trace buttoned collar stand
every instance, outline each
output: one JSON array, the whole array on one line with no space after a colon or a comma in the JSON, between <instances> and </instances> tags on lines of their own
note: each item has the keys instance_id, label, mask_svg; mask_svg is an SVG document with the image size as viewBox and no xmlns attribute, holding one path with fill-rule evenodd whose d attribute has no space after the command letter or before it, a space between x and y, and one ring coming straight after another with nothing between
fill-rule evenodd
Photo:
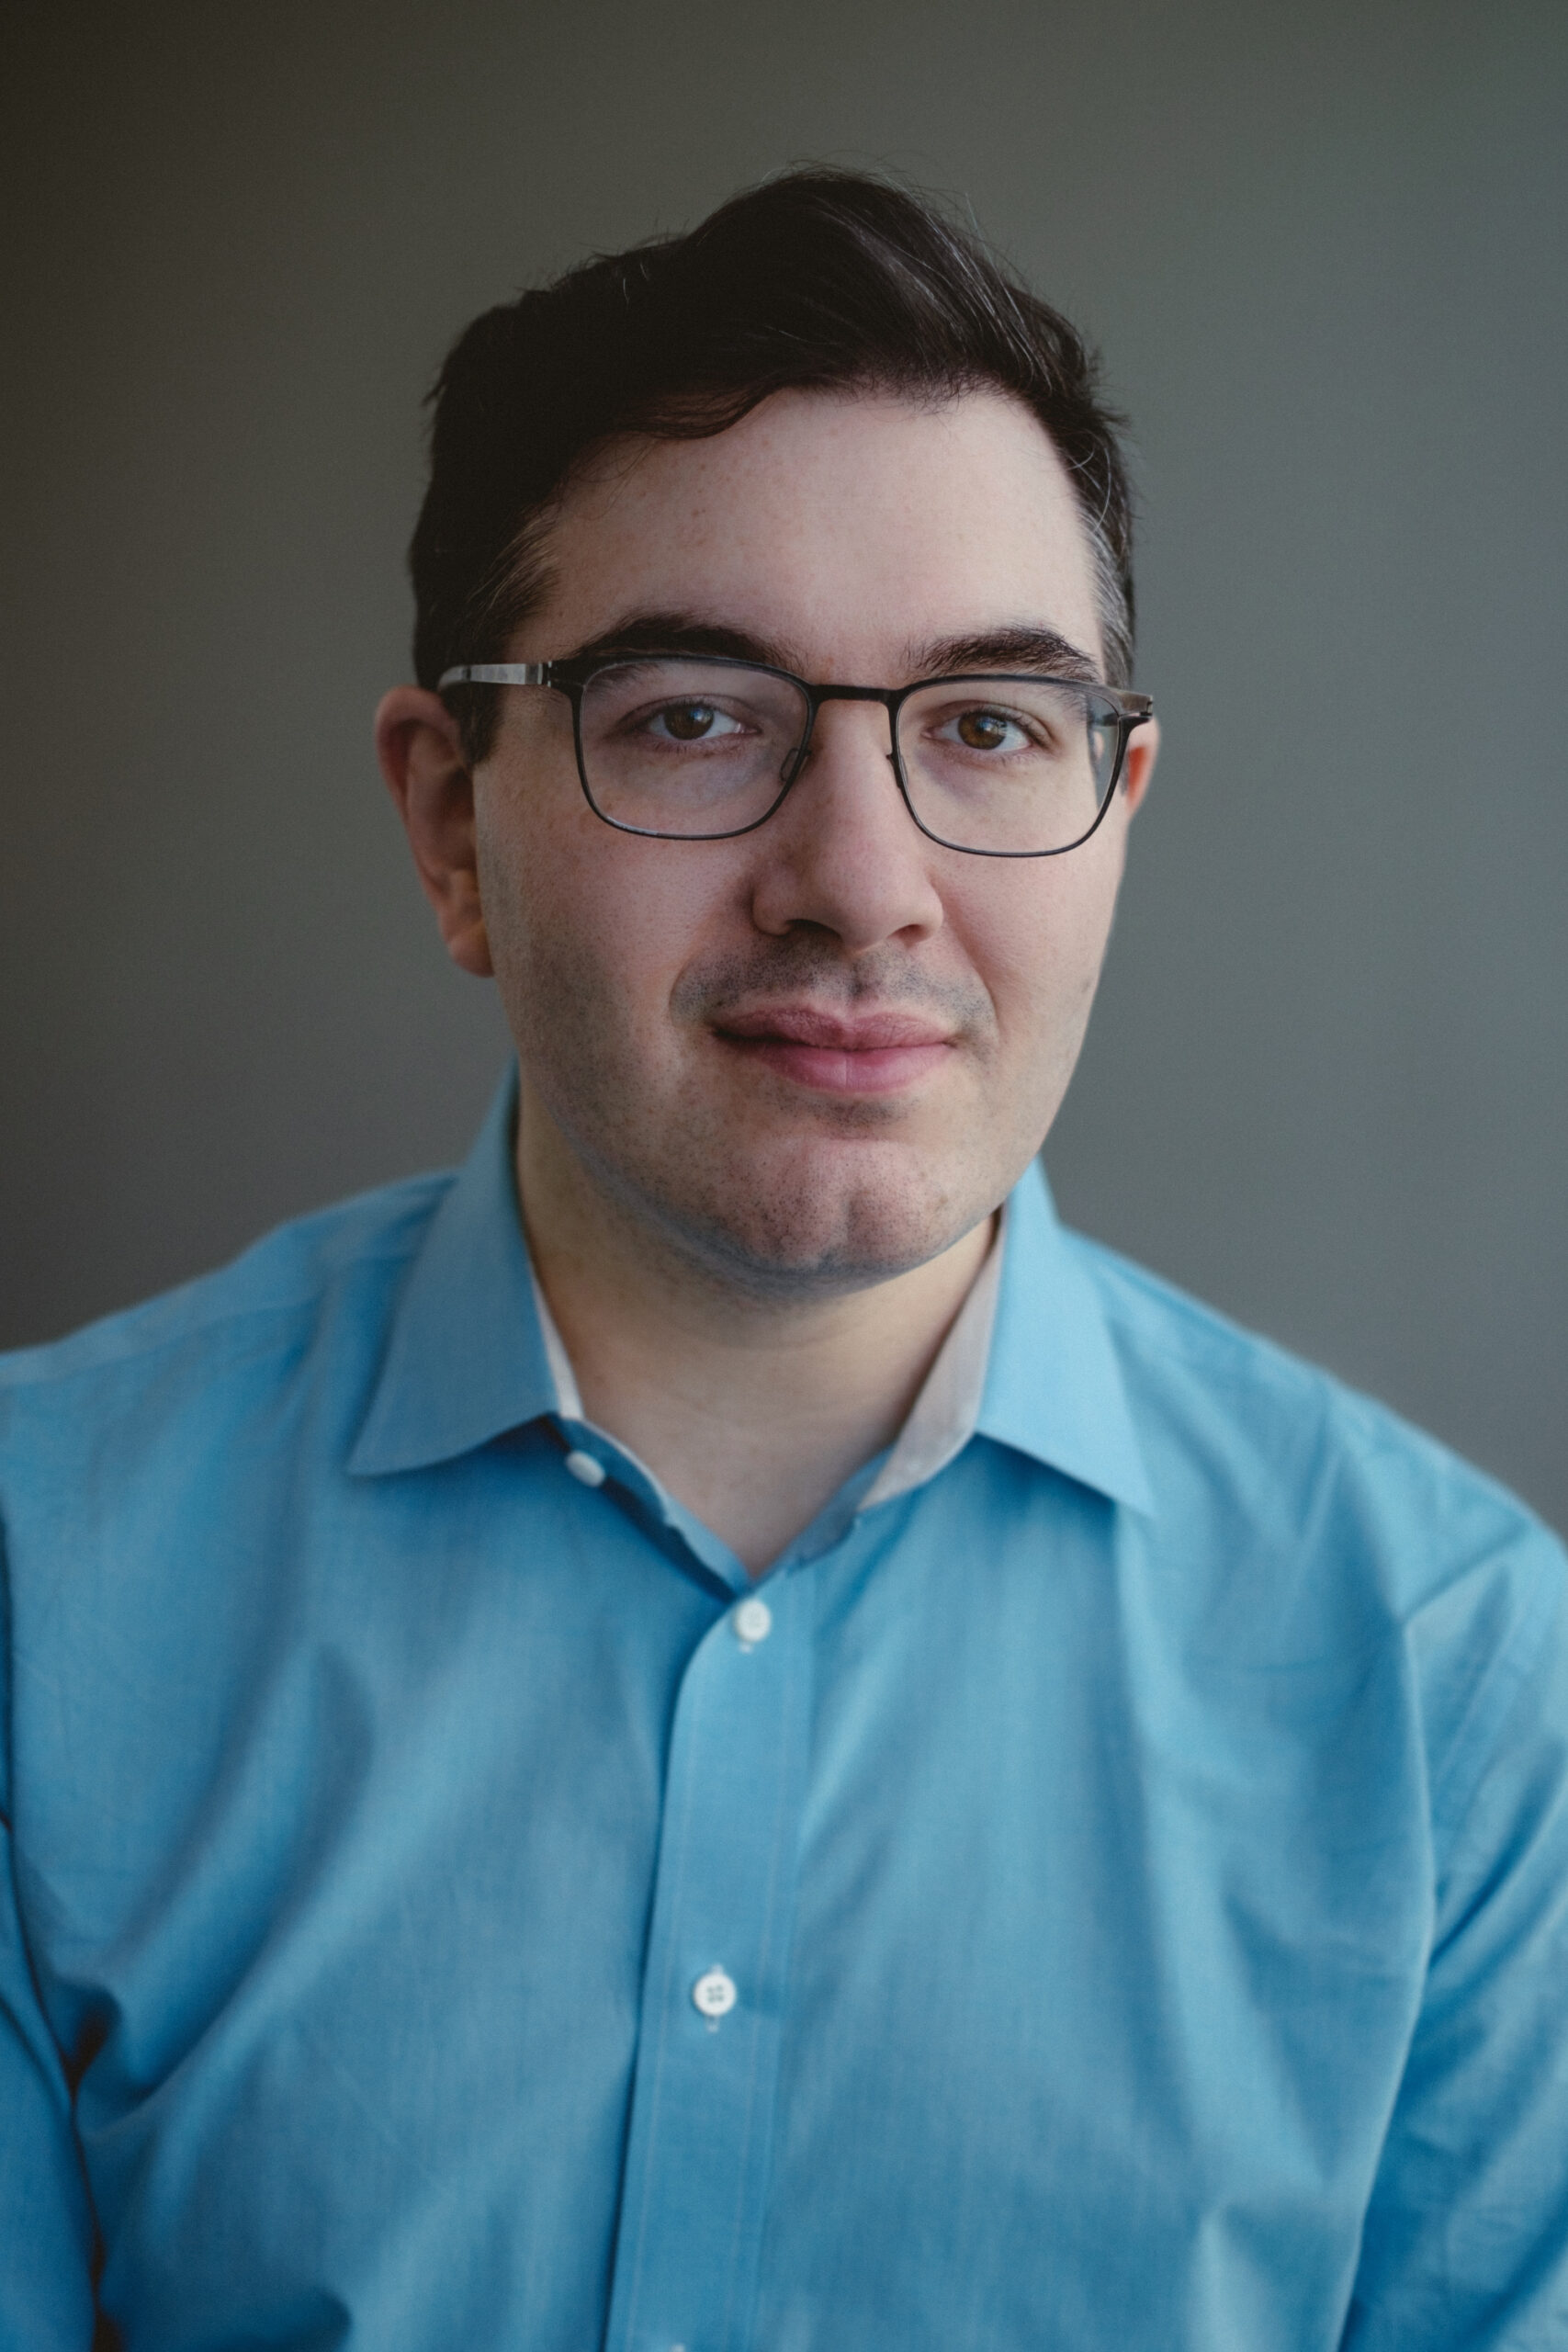
<instances>
[{"instance_id":1,"label":"buttoned collar stand","mask_svg":"<svg viewBox=\"0 0 1568 2352\"><path fill-rule=\"evenodd\" d=\"M551 1417L646 1493L654 1483L637 1458L585 1422L569 1362L531 1269L516 1201L513 1149L518 1090L514 1069L499 1091L468 1160L435 1211L398 1304L383 1365L348 1466L355 1476L372 1476L428 1468L536 1419ZM1003 1210L1003 1228L888 1460L859 1500L870 1509L932 1476L976 1433L1010 1446L1140 1511L1153 1509L1122 1375L1092 1283L1072 1255L1055 1217L1043 1169L1034 1162Z\"/></svg>"}]
</instances>

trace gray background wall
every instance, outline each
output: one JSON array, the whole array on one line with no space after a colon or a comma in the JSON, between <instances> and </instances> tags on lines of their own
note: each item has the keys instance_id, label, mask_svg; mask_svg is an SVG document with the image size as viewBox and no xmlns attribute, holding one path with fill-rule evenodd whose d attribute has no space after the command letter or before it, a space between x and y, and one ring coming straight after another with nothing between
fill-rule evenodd
<instances>
[{"instance_id":1,"label":"gray background wall","mask_svg":"<svg viewBox=\"0 0 1568 2352\"><path fill-rule=\"evenodd\" d=\"M738 185L801 157L884 164L966 200L994 237L1100 340L1135 428L1144 499L1142 680L1160 700L1169 748L1140 837L1089 1052L1047 1158L1074 1220L1401 1406L1567 1521L1568 800L1562 771L1565 11L1553 6L1111 0L633 5L70 5L13 8L7 36L3 779L0 783L1 1343L35 1340L208 1266L286 1214L461 1150L504 1051L493 1001L446 967L374 773L366 723L378 691L406 672L401 551L419 492L419 399L449 337L475 310L591 249L691 221Z\"/></svg>"}]
</instances>

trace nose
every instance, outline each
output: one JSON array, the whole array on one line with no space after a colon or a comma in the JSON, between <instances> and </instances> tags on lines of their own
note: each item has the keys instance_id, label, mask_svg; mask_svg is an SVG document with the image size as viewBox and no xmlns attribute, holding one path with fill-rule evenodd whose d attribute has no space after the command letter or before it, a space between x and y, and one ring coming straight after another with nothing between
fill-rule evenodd
<instances>
[{"instance_id":1,"label":"nose","mask_svg":"<svg viewBox=\"0 0 1568 2352\"><path fill-rule=\"evenodd\" d=\"M834 933L849 953L858 955L895 939L910 947L941 929L944 914L932 861L948 855L920 834L905 805L891 759L888 714L875 704L829 704L819 710L806 763L780 809L757 834L751 912L759 928L775 936L807 925Z\"/></svg>"}]
</instances>

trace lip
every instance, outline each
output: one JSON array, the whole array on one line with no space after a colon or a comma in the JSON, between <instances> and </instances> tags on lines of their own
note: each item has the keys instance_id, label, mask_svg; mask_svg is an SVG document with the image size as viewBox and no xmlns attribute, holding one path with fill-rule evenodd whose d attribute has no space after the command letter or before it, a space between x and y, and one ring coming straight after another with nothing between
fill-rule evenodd
<instances>
[{"instance_id":1,"label":"lip","mask_svg":"<svg viewBox=\"0 0 1568 2352\"><path fill-rule=\"evenodd\" d=\"M803 1086L824 1093L889 1093L912 1085L940 1066L954 1046L953 1034L928 1017L904 1012L877 1012L851 1016L809 1005L786 1005L726 1015L714 1023L714 1034L725 1046Z\"/></svg>"}]
</instances>

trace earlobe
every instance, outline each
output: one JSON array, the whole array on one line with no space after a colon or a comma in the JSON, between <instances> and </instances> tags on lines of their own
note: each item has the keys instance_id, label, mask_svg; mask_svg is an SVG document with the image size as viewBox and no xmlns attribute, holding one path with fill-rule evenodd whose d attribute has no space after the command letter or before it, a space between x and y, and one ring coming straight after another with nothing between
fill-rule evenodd
<instances>
[{"instance_id":1,"label":"earlobe","mask_svg":"<svg viewBox=\"0 0 1568 2352\"><path fill-rule=\"evenodd\" d=\"M479 891L473 785L455 720L437 695L422 688L396 687L383 698L375 717L375 739L382 775L404 825L421 883L434 908L448 952L460 967L478 977L491 977L493 971Z\"/></svg>"}]
</instances>

